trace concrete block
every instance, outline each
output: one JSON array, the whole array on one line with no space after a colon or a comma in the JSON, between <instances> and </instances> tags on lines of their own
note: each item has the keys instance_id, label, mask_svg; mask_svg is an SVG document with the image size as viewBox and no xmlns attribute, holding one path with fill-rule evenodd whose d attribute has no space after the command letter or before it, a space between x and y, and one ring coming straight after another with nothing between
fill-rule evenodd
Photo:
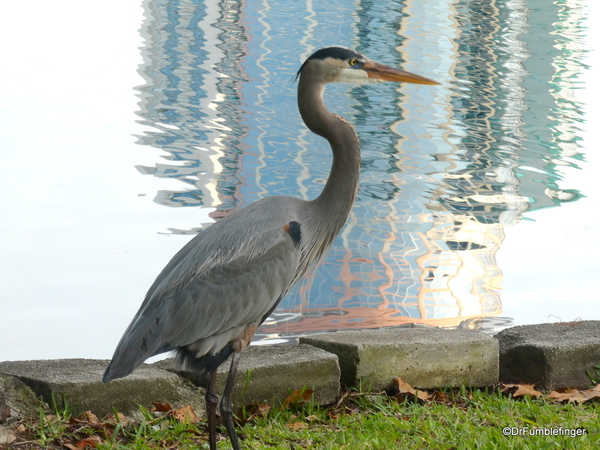
<instances>
[{"instance_id":1,"label":"concrete block","mask_svg":"<svg viewBox=\"0 0 600 450\"><path fill-rule=\"evenodd\" d=\"M496 384L498 380L498 345L496 340L482 332L465 330L445 330L434 328L390 328L377 330L344 331L314 335L300 338L300 342L318 347L338 355L342 374L342 382L349 386L356 386L361 379L369 389L380 390L387 389L393 379L400 377L405 381L418 388L448 387L461 385L474 386L488 386Z\"/></svg>"},{"instance_id":2,"label":"concrete block","mask_svg":"<svg viewBox=\"0 0 600 450\"><path fill-rule=\"evenodd\" d=\"M241 355L236 378L233 399L235 408L265 402L271 405L278 405L292 392L305 387L314 390L313 400L320 404L330 404L335 402L340 394L340 370L337 356L309 345L288 345L249 346ZM179 369L172 359L154 363L159 367L171 370L189 379L196 384L205 386L207 381L190 372ZM229 360L219 368L217 378L217 389L220 396L222 394L229 369Z\"/></svg>"},{"instance_id":3,"label":"concrete block","mask_svg":"<svg viewBox=\"0 0 600 450\"><path fill-rule=\"evenodd\" d=\"M106 383L102 383L102 376L108 364L107 360L64 359L60 360L9 361L0 363L0 373L18 378L27 385L48 404L52 405L52 394L61 407L63 393L75 410L76 414L89 410L101 417L112 412L113 407L127 416L134 418L140 418L138 403L150 409L152 401L168 403L176 408L191 405L198 414L205 410L204 391L181 379L174 374L148 365L143 365L127 377Z\"/></svg>"},{"instance_id":4,"label":"concrete block","mask_svg":"<svg viewBox=\"0 0 600 450\"><path fill-rule=\"evenodd\" d=\"M45 410L49 409L48 405L39 399L31 389L27 385L17 378L9 375L0 374L0 424L3 424L4 415L6 418L6 423L11 424L22 419L30 419L39 417L39 407ZM5 408L9 408L7 412Z\"/></svg>"},{"instance_id":5,"label":"concrete block","mask_svg":"<svg viewBox=\"0 0 600 450\"><path fill-rule=\"evenodd\" d=\"M519 326L503 330L495 336L499 340L500 358L500 380L504 382L536 384L543 389L570 388L584 388L591 384L586 372L595 373L594 365L600 363L600 321L581 321L579 322L544 324Z\"/></svg>"}]
</instances>

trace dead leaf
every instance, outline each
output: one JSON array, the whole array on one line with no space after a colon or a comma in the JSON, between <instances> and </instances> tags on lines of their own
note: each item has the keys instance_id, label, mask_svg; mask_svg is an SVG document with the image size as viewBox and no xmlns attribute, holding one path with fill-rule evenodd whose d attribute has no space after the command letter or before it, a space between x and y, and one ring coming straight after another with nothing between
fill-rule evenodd
<instances>
[{"instance_id":1,"label":"dead leaf","mask_svg":"<svg viewBox=\"0 0 600 450\"><path fill-rule=\"evenodd\" d=\"M244 425L253 419L257 417L265 417L272 407L267 404L252 404L239 409L239 410L235 417L236 422L241 425Z\"/></svg>"},{"instance_id":2,"label":"dead leaf","mask_svg":"<svg viewBox=\"0 0 600 450\"><path fill-rule=\"evenodd\" d=\"M257 407L252 411L253 415L260 417L265 417L270 410L271 406L267 404L260 404L255 406Z\"/></svg>"},{"instance_id":3,"label":"dead leaf","mask_svg":"<svg viewBox=\"0 0 600 450\"><path fill-rule=\"evenodd\" d=\"M299 405L308 401L312 396L315 390L307 389L300 389L293 392L282 402L281 409L286 409L293 405Z\"/></svg>"},{"instance_id":4,"label":"dead leaf","mask_svg":"<svg viewBox=\"0 0 600 450\"><path fill-rule=\"evenodd\" d=\"M518 385L517 386L517 390L512 394L514 398L515 397L530 396L536 398L542 395L542 393L536 390L533 384L520 384Z\"/></svg>"},{"instance_id":5,"label":"dead leaf","mask_svg":"<svg viewBox=\"0 0 600 450\"><path fill-rule=\"evenodd\" d=\"M51 425L61 420L56 416L54 415L45 415L43 419L45 425Z\"/></svg>"},{"instance_id":6,"label":"dead leaf","mask_svg":"<svg viewBox=\"0 0 600 450\"><path fill-rule=\"evenodd\" d=\"M80 421L85 421L94 424L99 422L98 418L91 411L87 411L76 418Z\"/></svg>"},{"instance_id":7,"label":"dead leaf","mask_svg":"<svg viewBox=\"0 0 600 450\"><path fill-rule=\"evenodd\" d=\"M179 421L183 423L194 423L200 421L200 419L195 413L191 405L189 405L182 408L175 410L170 410L167 414L173 417Z\"/></svg>"},{"instance_id":8,"label":"dead leaf","mask_svg":"<svg viewBox=\"0 0 600 450\"><path fill-rule=\"evenodd\" d=\"M153 408L151 408L151 412L168 412L172 410L172 406L168 403L162 403L152 402Z\"/></svg>"},{"instance_id":9,"label":"dead leaf","mask_svg":"<svg viewBox=\"0 0 600 450\"><path fill-rule=\"evenodd\" d=\"M595 388L586 390L581 390L582 394L586 396L585 400L580 403L596 398L600 398L600 389L596 389L599 387L597 385Z\"/></svg>"},{"instance_id":10,"label":"dead leaf","mask_svg":"<svg viewBox=\"0 0 600 450\"><path fill-rule=\"evenodd\" d=\"M287 427L294 430L305 429L308 427L306 423L302 422L292 422L294 423L290 423L286 424Z\"/></svg>"},{"instance_id":11,"label":"dead leaf","mask_svg":"<svg viewBox=\"0 0 600 450\"><path fill-rule=\"evenodd\" d=\"M584 390L570 389L563 392L553 391L545 398L549 399L553 399L557 400L561 402L567 401L568 403L572 403L576 402L581 404L595 398L600 398L600 391L594 389Z\"/></svg>"},{"instance_id":12,"label":"dead leaf","mask_svg":"<svg viewBox=\"0 0 600 450\"><path fill-rule=\"evenodd\" d=\"M116 427L117 423L124 427L129 425L130 421L125 415L121 413L117 413L117 418L112 412L103 418L103 424L108 427L112 429Z\"/></svg>"},{"instance_id":13,"label":"dead leaf","mask_svg":"<svg viewBox=\"0 0 600 450\"><path fill-rule=\"evenodd\" d=\"M560 402L567 401L571 403L576 400L579 393L578 389L570 389L563 392L553 391L545 398L559 400Z\"/></svg>"},{"instance_id":14,"label":"dead leaf","mask_svg":"<svg viewBox=\"0 0 600 450\"><path fill-rule=\"evenodd\" d=\"M74 446L70 446L70 444L65 444L65 446L67 446L72 450L77 450L88 447L95 447L99 444L103 443L102 439L101 439L97 436L91 436L87 438L82 440L81 440L74 444Z\"/></svg>"},{"instance_id":15,"label":"dead leaf","mask_svg":"<svg viewBox=\"0 0 600 450\"><path fill-rule=\"evenodd\" d=\"M443 403L449 403L450 399L447 394L440 391L437 391L432 394L431 399L438 402Z\"/></svg>"},{"instance_id":16,"label":"dead leaf","mask_svg":"<svg viewBox=\"0 0 600 450\"><path fill-rule=\"evenodd\" d=\"M398 377L393 380L393 386L398 393L409 393L414 394L415 392L414 388L408 383L404 381L399 377Z\"/></svg>"},{"instance_id":17,"label":"dead leaf","mask_svg":"<svg viewBox=\"0 0 600 450\"><path fill-rule=\"evenodd\" d=\"M533 384L503 384L501 391L507 394L511 394L514 398L518 397L531 396L535 398L539 397L543 394L535 389Z\"/></svg>"},{"instance_id":18,"label":"dead leaf","mask_svg":"<svg viewBox=\"0 0 600 450\"><path fill-rule=\"evenodd\" d=\"M14 442L17 438L15 434L13 433L8 433L10 434L0 435L0 444L10 444Z\"/></svg>"},{"instance_id":19,"label":"dead leaf","mask_svg":"<svg viewBox=\"0 0 600 450\"><path fill-rule=\"evenodd\" d=\"M430 400L431 396L426 392L414 389L410 384L404 381L399 377L393 380L393 389L398 393L394 396L397 400L402 401L407 398L416 396L419 400L424 401Z\"/></svg>"}]
</instances>

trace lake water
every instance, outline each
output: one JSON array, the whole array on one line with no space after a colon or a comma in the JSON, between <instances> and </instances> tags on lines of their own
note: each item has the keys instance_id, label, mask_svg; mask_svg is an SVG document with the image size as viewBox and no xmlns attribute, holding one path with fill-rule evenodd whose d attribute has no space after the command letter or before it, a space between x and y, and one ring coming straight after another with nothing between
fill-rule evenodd
<instances>
[{"instance_id":1,"label":"lake water","mask_svg":"<svg viewBox=\"0 0 600 450\"><path fill-rule=\"evenodd\" d=\"M66 0L50 3L38 1L7 5L2 33L4 64L0 76L3 104L1 112L2 172L0 179L0 314L2 321L0 360L39 359L70 357L109 358L153 280L172 255L203 227L229 212L268 195L281 194L307 199L316 197L326 181L332 156L326 142L308 132L297 113L294 76L303 60L318 48L329 45L349 46L378 61L436 79L440 86L382 84L373 86L329 86L324 98L329 109L350 119L361 138L363 158L358 199L346 226L318 267L294 289L262 328L258 338L271 341L316 331L418 324L497 331L511 325L600 318L599 291L595 281L600 250L598 124L600 58L591 50L598 37L599 7L579 0L537 1L357 1L303 2L154 0L135 5L110 0L97 5Z\"/></svg>"}]
</instances>

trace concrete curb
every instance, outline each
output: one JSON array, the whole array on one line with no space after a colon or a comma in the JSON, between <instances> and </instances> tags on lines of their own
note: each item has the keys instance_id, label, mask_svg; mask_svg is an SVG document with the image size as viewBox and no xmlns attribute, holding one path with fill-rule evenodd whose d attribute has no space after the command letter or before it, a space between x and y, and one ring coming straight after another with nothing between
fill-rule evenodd
<instances>
[{"instance_id":1,"label":"concrete curb","mask_svg":"<svg viewBox=\"0 0 600 450\"><path fill-rule=\"evenodd\" d=\"M113 412L113 407L131 418L141 418L138 403L150 409L152 402L170 403L175 407L190 405L196 410L202 411L204 407L204 395L188 381L172 373L145 364L128 377L108 383L101 383L102 376L108 364L108 360L64 359L60 360L43 360L4 362L0 363L0 374L13 376L29 386L34 393L42 398L47 404L52 405L54 397L59 407L63 406L63 394L78 413L89 410L100 416Z\"/></svg>"},{"instance_id":2,"label":"concrete curb","mask_svg":"<svg viewBox=\"0 0 600 450\"><path fill-rule=\"evenodd\" d=\"M594 365L600 364L600 321L580 321L578 322L519 326L504 330L496 335L500 345L500 379L507 382L535 384L544 389L554 389L567 387L582 388L589 386L591 382L586 372L595 373Z\"/></svg>"},{"instance_id":3,"label":"concrete curb","mask_svg":"<svg viewBox=\"0 0 600 450\"><path fill-rule=\"evenodd\" d=\"M337 357L333 354L311 346L299 344L300 345L281 345L251 346L242 353L235 382L233 401L236 407L262 403L277 405L287 398L291 392L305 388L314 389L313 400L320 404L330 404L336 401L340 392L340 370ZM198 377L194 373L179 369L172 358L153 365L172 372L192 381L196 386L205 386L207 380ZM220 394L224 388L230 366L226 362L217 371L217 389Z\"/></svg>"},{"instance_id":4,"label":"concrete curb","mask_svg":"<svg viewBox=\"0 0 600 450\"><path fill-rule=\"evenodd\" d=\"M340 381L348 385L370 385L375 389L385 389L394 378L399 377L419 388L456 386L463 384L475 387L494 386L498 381L540 383L546 388L569 387L584 387L591 384L585 372L600 362L600 321L548 324L517 327L505 330L494 337L475 331L428 328L409 328L334 332L302 337L300 345L251 346L242 354L234 398L237 407L266 401L277 406L291 391L305 387L316 390L313 397L318 404L334 403L340 392ZM109 361L103 360L66 359L62 360L12 361L0 362L0 374L16 378L47 403L51 403L53 394L60 405L63 393L78 412L89 410L100 416L112 412L113 408L135 419L139 414L139 404L149 408L152 402L168 402L175 408L191 405L199 415L204 411L204 390L195 386L203 383L191 374L175 369L172 361L162 361L153 365L145 364L128 377L103 384L100 379ZM15 410L19 410L19 400L10 395L17 388L4 377L0 386L0 407L3 402ZM217 375L222 390L228 367L225 363Z\"/></svg>"},{"instance_id":5,"label":"concrete curb","mask_svg":"<svg viewBox=\"0 0 600 450\"><path fill-rule=\"evenodd\" d=\"M436 328L389 328L391 329L348 331L300 337L300 342L313 345L335 354L339 357L342 374L342 382L348 386L357 386L360 382L369 389L380 391L387 389L393 380L398 377L418 388L453 387L462 385L478 387L495 385L498 381L498 341L492 337L481 332L466 330L444 330Z\"/></svg>"}]
</instances>

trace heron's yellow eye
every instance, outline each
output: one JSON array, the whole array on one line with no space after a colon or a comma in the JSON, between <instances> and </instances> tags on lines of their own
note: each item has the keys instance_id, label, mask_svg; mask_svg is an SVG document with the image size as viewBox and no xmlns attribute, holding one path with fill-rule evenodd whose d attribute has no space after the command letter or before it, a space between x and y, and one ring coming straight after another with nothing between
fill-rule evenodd
<instances>
[{"instance_id":1,"label":"heron's yellow eye","mask_svg":"<svg viewBox=\"0 0 600 450\"><path fill-rule=\"evenodd\" d=\"M349 61L349 65L352 66L356 65L358 62L358 60L356 59L352 59Z\"/></svg>"}]
</instances>

